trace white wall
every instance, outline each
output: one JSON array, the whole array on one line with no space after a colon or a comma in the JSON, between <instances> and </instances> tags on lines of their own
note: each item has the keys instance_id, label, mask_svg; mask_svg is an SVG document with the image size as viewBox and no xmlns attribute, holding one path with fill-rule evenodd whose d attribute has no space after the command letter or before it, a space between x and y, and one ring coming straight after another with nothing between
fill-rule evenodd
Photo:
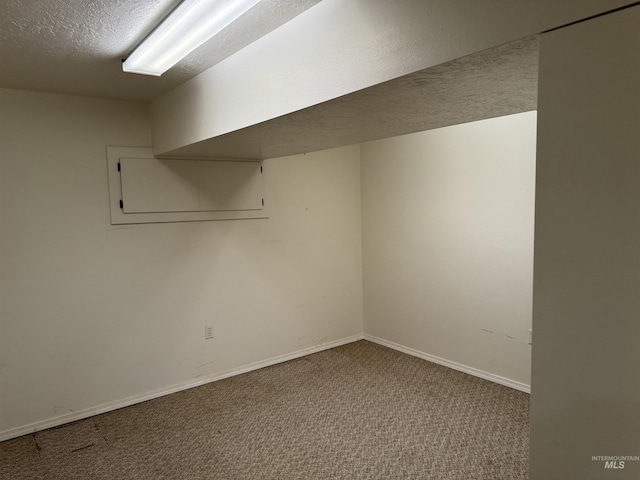
<instances>
[{"instance_id":1,"label":"white wall","mask_svg":"<svg viewBox=\"0 0 640 480\"><path fill-rule=\"evenodd\" d=\"M530 381L530 347L528 343L528 330L531 326L536 112L519 114L362 144L361 153L365 334L412 350L416 353L437 357L458 367L470 367L479 373L525 390Z\"/></svg>"},{"instance_id":2,"label":"white wall","mask_svg":"<svg viewBox=\"0 0 640 480\"><path fill-rule=\"evenodd\" d=\"M534 112L316 153L264 161L265 191L269 220L110 226L105 145L149 146L148 108L142 104L0 89L0 433L5 438L96 411L199 382L244 366L363 334L362 259L364 244L366 334L524 384L528 384L533 196ZM204 341L204 324L214 325L215 339Z\"/></svg>"},{"instance_id":3,"label":"white wall","mask_svg":"<svg viewBox=\"0 0 640 480\"><path fill-rule=\"evenodd\" d=\"M612 462L607 470L604 458L594 462L591 456L640 456L640 230L640 56L640 5L543 35L540 44L540 63L534 290L533 304L534 344L532 375L530 476L532 480L597 480L605 478L631 480L640 479L640 461Z\"/></svg>"},{"instance_id":4,"label":"white wall","mask_svg":"<svg viewBox=\"0 0 640 480\"><path fill-rule=\"evenodd\" d=\"M249 364L362 334L362 312L359 150L357 146L265 162L265 194L270 220L110 226L105 145L149 147L150 135L147 107L142 104L0 89L0 438L28 432L29 425L41 426L91 411L91 407L111 406L174 386L183 386ZM204 324L214 325L215 339L204 341Z\"/></svg>"},{"instance_id":5,"label":"white wall","mask_svg":"<svg viewBox=\"0 0 640 480\"><path fill-rule=\"evenodd\" d=\"M156 154L165 154L175 149L277 117L410 73L615 8L633 0L565 0L557 2L541 0L515 2L511 0L476 1L458 0L324 0L296 18L227 59L152 102L153 146Z\"/></svg>"}]
</instances>

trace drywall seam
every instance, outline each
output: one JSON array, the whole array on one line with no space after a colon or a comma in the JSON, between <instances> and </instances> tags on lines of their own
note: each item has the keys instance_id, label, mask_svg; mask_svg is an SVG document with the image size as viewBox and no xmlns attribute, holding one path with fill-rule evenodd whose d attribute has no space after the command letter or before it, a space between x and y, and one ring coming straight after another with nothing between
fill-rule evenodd
<instances>
[{"instance_id":1,"label":"drywall seam","mask_svg":"<svg viewBox=\"0 0 640 480\"><path fill-rule=\"evenodd\" d=\"M477 377L529 394L531 393L531 389L530 385L493 374L449 360L423 352L380 338L366 334L365 333L362 337L366 340L428 361L434 363Z\"/></svg>"},{"instance_id":2,"label":"drywall seam","mask_svg":"<svg viewBox=\"0 0 640 480\"><path fill-rule=\"evenodd\" d=\"M230 377L239 375L333 348L364 339L362 333L352 336L310 347L287 354L281 355L220 373L213 374L166 388L153 391L78 411L69 413L27 425L0 432L0 442L83 419L136 404L181 391L200 386Z\"/></svg>"}]
</instances>

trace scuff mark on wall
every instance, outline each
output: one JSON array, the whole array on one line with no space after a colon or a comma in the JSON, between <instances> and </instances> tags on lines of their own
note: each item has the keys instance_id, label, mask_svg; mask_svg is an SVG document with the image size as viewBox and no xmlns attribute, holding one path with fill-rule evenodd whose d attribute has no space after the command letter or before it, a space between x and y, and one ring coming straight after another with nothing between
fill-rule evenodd
<instances>
[{"instance_id":1,"label":"scuff mark on wall","mask_svg":"<svg viewBox=\"0 0 640 480\"><path fill-rule=\"evenodd\" d=\"M74 410L65 406L58 406L54 405L53 407L53 411L55 414L66 413L75 413Z\"/></svg>"},{"instance_id":2,"label":"scuff mark on wall","mask_svg":"<svg viewBox=\"0 0 640 480\"><path fill-rule=\"evenodd\" d=\"M501 335L510 339L517 339L517 338L508 334L503 333L494 331L487 329L481 328L480 330L490 334L496 334Z\"/></svg>"},{"instance_id":3,"label":"scuff mark on wall","mask_svg":"<svg viewBox=\"0 0 640 480\"><path fill-rule=\"evenodd\" d=\"M299 336L297 341L298 346L303 347L309 347L321 345L328 342L328 337L326 336L319 337L313 336Z\"/></svg>"},{"instance_id":4,"label":"scuff mark on wall","mask_svg":"<svg viewBox=\"0 0 640 480\"><path fill-rule=\"evenodd\" d=\"M196 368L202 368L204 367L215 363L216 362L212 360L212 361L207 362L203 364L197 366Z\"/></svg>"}]
</instances>

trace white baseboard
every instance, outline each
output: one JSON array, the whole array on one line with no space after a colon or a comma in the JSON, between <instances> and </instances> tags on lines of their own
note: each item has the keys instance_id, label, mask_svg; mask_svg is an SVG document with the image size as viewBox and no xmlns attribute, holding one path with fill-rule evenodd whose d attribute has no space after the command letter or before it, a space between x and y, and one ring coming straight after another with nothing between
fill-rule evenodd
<instances>
[{"instance_id":1,"label":"white baseboard","mask_svg":"<svg viewBox=\"0 0 640 480\"><path fill-rule=\"evenodd\" d=\"M111 411L184 390L196 387L222 379L238 375L319 352L363 339L364 335L360 334L319 345L314 346L254 363L224 372L203 377L166 388L160 389L93 407L61 415L27 425L0 432L0 442L36 432Z\"/></svg>"},{"instance_id":2,"label":"white baseboard","mask_svg":"<svg viewBox=\"0 0 640 480\"><path fill-rule=\"evenodd\" d=\"M50 428L129 406L163 396L207 384L212 382L263 368L364 339L419 358L512 388L527 393L531 393L529 385L483 371L407 347L370 335L359 334L323 344L310 347L287 354L282 355L217 374L202 377L195 380L160 389L82 410L68 413L8 430L0 432L0 442Z\"/></svg>"},{"instance_id":3,"label":"white baseboard","mask_svg":"<svg viewBox=\"0 0 640 480\"><path fill-rule=\"evenodd\" d=\"M519 382L467 366L462 364L432 355L370 335L365 334L364 339L413 356L459 371L505 386L530 394L530 385Z\"/></svg>"}]
</instances>

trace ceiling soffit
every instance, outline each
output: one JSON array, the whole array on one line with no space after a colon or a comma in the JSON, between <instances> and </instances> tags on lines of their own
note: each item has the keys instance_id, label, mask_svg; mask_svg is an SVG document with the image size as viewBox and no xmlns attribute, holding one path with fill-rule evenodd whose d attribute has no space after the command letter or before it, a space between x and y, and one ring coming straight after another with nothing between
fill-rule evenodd
<instances>
[{"instance_id":1,"label":"ceiling soffit","mask_svg":"<svg viewBox=\"0 0 640 480\"><path fill-rule=\"evenodd\" d=\"M174 150L165 156L239 158L263 159L309 152L374 140L537 109L538 37L533 36L483 51L382 83L272 120Z\"/></svg>"}]
</instances>

